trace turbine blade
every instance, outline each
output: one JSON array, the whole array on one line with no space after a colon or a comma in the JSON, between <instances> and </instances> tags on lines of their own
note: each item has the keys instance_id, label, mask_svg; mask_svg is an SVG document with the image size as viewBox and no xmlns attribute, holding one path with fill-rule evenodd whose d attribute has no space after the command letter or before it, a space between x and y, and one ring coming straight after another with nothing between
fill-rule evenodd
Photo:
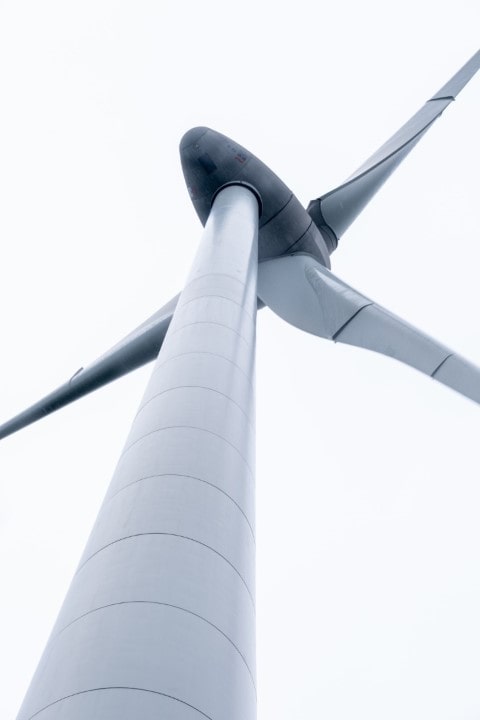
<instances>
[{"instance_id":1,"label":"turbine blade","mask_svg":"<svg viewBox=\"0 0 480 720\"><path fill-rule=\"evenodd\" d=\"M339 279L309 255L292 255L262 262L259 266L258 293L264 303L287 322L308 332L331 340L369 349L394 358L421 371L480 404L480 369L451 350L355 290Z\"/></svg>"},{"instance_id":2,"label":"turbine blade","mask_svg":"<svg viewBox=\"0 0 480 720\"><path fill-rule=\"evenodd\" d=\"M322 196L311 201L307 210L317 226L327 232L333 232L337 242L340 237L365 207L384 183L431 126L480 68L480 49L445 85L424 104L416 114L412 117L341 185Z\"/></svg>"},{"instance_id":3,"label":"turbine blade","mask_svg":"<svg viewBox=\"0 0 480 720\"><path fill-rule=\"evenodd\" d=\"M176 296L107 352L87 367L76 372L70 380L21 413L0 426L0 439L17 431L93 391L156 358L171 321L179 296Z\"/></svg>"}]
</instances>

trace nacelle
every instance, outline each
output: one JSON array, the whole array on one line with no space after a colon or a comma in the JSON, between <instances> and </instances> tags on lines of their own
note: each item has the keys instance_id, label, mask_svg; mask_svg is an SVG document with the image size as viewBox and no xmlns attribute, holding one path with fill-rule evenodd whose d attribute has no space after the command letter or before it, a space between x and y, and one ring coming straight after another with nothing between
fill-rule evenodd
<instances>
[{"instance_id":1,"label":"nacelle","mask_svg":"<svg viewBox=\"0 0 480 720\"><path fill-rule=\"evenodd\" d=\"M202 224L206 223L215 194L223 185L236 182L253 186L260 196L262 204L259 233L259 260L292 253L303 252L311 254L325 266L330 267L329 254L325 240L307 212L289 188L257 157L240 145L222 134L205 127L197 127L188 131L181 139L180 148L182 167L191 199Z\"/></svg>"}]
</instances>

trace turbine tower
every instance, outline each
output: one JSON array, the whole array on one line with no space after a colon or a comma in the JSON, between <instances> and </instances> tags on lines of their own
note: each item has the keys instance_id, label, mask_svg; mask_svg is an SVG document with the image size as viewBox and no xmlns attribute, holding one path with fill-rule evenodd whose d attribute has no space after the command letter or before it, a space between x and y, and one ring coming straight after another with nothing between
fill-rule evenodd
<instances>
[{"instance_id":1,"label":"turbine tower","mask_svg":"<svg viewBox=\"0 0 480 720\"><path fill-rule=\"evenodd\" d=\"M76 373L66 384L0 427L2 438L153 359L153 372L75 576L17 719L59 720L153 718L253 720L256 715L255 646L254 382L256 311L266 305L291 324L321 337L374 350L410 365L480 403L480 369L346 284L330 272L330 257L343 234L376 192L480 67L480 50L391 138L342 184L304 207L284 183L252 153L218 132L200 126L185 133L179 149L189 194L205 230L183 291L94 363Z\"/></svg>"}]
</instances>

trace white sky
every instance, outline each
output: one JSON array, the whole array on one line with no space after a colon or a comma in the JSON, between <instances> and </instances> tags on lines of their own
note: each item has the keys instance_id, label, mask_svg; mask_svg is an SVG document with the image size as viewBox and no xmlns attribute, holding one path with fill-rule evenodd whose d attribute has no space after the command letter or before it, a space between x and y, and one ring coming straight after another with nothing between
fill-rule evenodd
<instances>
[{"instance_id":1,"label":"white sky","mask_svg":"<svg viewBox=\"0 0 480 720\"><path fill-rule=\"evenodd\" d=\"M0 0L0 293L2 349L0 356L0 420L6 419L66 380L180 290L201 232L183 182L178 155L179 137L193 125L206 124L236 139L265 160L305 203L342 181L477 50L480 15L478 0L290 2L197 2ZM257 475L259 720L321 717L330 720L471 720L480 718L480 541L479 406L388 358L306 336L264 310L259 314ZM147 367L0 443L0 718L14 718L44 646L115 465L150 371ZM478 143L480 79L471 82L347 234L332 259L333 271L352 285L468 357L480 363L479 302Z\"/></svg>"}]
</instances>

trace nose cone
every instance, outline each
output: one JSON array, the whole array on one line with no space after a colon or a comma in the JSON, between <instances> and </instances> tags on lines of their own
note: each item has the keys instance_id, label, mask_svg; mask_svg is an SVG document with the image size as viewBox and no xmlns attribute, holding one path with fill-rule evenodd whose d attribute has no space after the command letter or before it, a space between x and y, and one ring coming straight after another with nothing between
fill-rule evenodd
<instances>
[{"instance_id":1,"label":"nose cone","mask_svg":"<svg viewBox=\"0 0 480 720\"><path fill-rule=\"evenodd\" d=\"M208 132L209 128L201 126L195 127L187 131L182 138L180 142L180 152L183 152L187 148L192 145L198 142L203 135Z\"/></svg>"}]
</instances>

